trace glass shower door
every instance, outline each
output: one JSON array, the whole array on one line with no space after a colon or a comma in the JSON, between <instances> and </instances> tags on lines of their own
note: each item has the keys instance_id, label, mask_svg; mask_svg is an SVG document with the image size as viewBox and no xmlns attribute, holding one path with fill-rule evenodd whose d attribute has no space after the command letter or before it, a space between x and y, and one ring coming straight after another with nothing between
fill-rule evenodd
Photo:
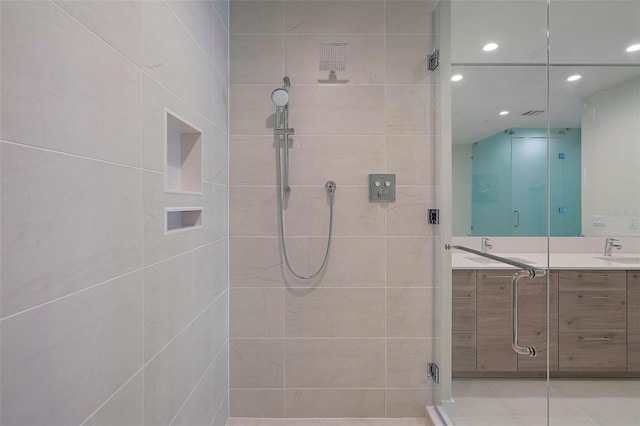
<instances>
[{"instance_id":1,"label":"glass shower door","mask_svg":"<svg viewBox=\"0 0 640 426\"><path fill-rule=\"evenodd\" d=\"M548 274L548 224L549 218L548 185L548 120L547 1L456 1L451 1L450 39L450 70L441 76L450 89L452 216L456 221L450 228L457 231L451 238L451 243L459 247L451 251L451 285L448 303L450 328L440 327L451 341L451 397L447 404L447 411L456 425L489 424L493 425L546 424L548 411L547 378L557 352L557 345L549 320L557 322L557 313L550 309L556 298L556 276ZM475 156L473 144L487 139L508 138L508 155L486 152L493 164L483 170L486 191L480 194L472 184ZM502 214L488 216L486 230L472 229L472 203L482 200L488 208L494 203L506 206ZM536 271L536 278L522 278L515 293L513 276L525 266L513 267L513 260L532 266ZM536 357L514 352L514 325L517 321L517 343L522 347L535 346ZM527 226L514 226L518 219L515 210L527 211ZM530 137L527 132L532 129L542 132L540 138ZM483 251L498 258L483 257ZM531 154L536 150L539 158Z\"/></svg>"},{"instance_id":2,"label":"glass shower door","mask_svg":"<svg viewBox=\"0 0 640 426\"><path fill-rule=\"evenodd\" d=\"M613 425L640 425L640 267L640 166L640 1L572 1L550 0L550 106L552 127L578 129L581 161L581 220L578 238L551 238L551 261L558 277L558 366L550 381L550 424ZM551 175L551 190L564 182L561 176ZM569 256L576 263L568 265Z\"/></svg>"}]
</instances>

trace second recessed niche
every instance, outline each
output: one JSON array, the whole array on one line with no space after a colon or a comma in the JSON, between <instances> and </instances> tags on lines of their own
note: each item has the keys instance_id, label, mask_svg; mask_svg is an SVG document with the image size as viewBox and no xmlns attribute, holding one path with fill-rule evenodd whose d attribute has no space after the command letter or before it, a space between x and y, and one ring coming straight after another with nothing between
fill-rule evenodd
<instances>
[{"instance_id":1,"label":"second recessed niche","mask_svg":"<svg viewBox=\"0 0 640 426\"><path fill-rule=\"evenodd\" d=\"M176 115L169 111L166 111L166 167L165 190L169 192L177 192L202 193L202 132L198 129Z\"/></svg>"}]
</instances>

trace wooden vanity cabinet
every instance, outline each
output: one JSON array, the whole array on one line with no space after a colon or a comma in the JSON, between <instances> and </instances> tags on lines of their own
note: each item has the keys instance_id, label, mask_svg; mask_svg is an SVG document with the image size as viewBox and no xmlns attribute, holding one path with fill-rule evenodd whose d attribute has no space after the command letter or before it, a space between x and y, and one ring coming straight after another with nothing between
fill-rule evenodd
<instances>
[{"instance_id":1,"label":"wooden vanity cabinet","mask_svg":"<svg viewBox=\"0 0 640 426\"><path fill-rule=\"evenodd\" d=\"M626 335L627 311L626 301L627 295L626 271L559 271L559 370L564 371L623 371L627 370Z\"/></svg>"},{"instance_id":2,"label":"wooden vanity cabinet","mask_svg":"<svg viewBox=\"0 0 640 426\"><path fill-rule=\"evenodd\" d=\"M457 270L453 271L452 282L452 363L453 371L458 372L468 372L476 370L476 272L471 270Z\"/></svg>"},{"instance_id":3,"label":"wooden vanity cabinet","mask_svg":"<svg viewBox=\"0 0 640 426\"><path fill-rule=\"evenodd\" d=\"M532 345L537 349L538 356L517 355L511 347L511 279L516 270L454 270L453 275L453 349L453 377L496 376L512 376L538 374L546 371L546 351L549 350L550 370L560 377L580 375L590 376L612 372L619 374L637 376L640 372L640 271L594 270L582 271L563 270L550 272L550 298L549 344L546 346L547 332L546 327L547 277L524 278L520 281L519 304L519 344Z\"/></svg>"},{"instance_id":4,"label":"wooden vanity cabinet","mask_svg":"<svg viewBox=\"0 0 640 426\"><path fill-rule=\"evenodd\" d=\"M512 350L511 343L511 279L515 270L477 270L477 371L483 372L492 371L517 371L517 354Z\"/></svg>"},{"instance_id":5,"label":"wooden vanity cabinet","mask_svg":"<svg viewBox=\"0 0 640 426\"><path fill-rule=\"evenodd\" d=\"M640 372L640 271L628 271L627 276L627 366L627 370L631 372Z\"/></svg>"},{"instance_id":6,"label":"wooden vanity cabinet","mask_svg":"<svg viewBox=\"0 0 640 426\"><path fill-rule=\"evenodd\" d=\"M532 345L536 348L537 356L533 357L526 355L518 355L518 371L546 371L547 350L551 351L549 355L550 371L558 371L558 330L556 324L558 324L558 271L551 271L549 275L550 283L549 313L550 317L549 344L547 346L547 323L546 319L547 301L547 276L541 276L531 279L521 279L519 287L519 341L521 345Z\"/></svg>"}]
</instances>

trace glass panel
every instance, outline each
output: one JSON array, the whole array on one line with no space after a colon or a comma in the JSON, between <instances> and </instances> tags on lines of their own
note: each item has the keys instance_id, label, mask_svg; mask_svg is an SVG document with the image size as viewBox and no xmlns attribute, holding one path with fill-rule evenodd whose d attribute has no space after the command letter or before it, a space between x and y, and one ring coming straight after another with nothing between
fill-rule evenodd
<instances>
[{"instance_id":1,"label":"glass panel","mask_svg":"<svg viewBox=\"0 0 640 426\"><path fill-rule=\"evenodd\" d=\"M549 211L548 195L549 145L548 119L547 0L517 1L451 1L451 70L445 78L451 86L452 148L452 192L453 244L531 263L544 270L548 267L547 251ZM534 279L522 278L516 301L512 297L514 268L493 260L459 250L452 250L451 329L452 402L447 412L454 418L456 425L487 424L496 425L547 424L547 376L550 363L557 368L557 337L548 325L549 315L557 322L558 312L550 308L557 297L556 277L540 274ZM519 346L535 346L536 357L516 353L512 346L513 303L517 309ZM561 151L566 151L559 137L554 136ZM563 176L564 170L553 172ZM562 193L556 197L564 202Z\"/></svg>"},{"instance_id":2,"label":"glass panel","mask_svg":"<svg viewBox=\"0 0 640 426\"><path fill-rule=\"evenodd\" d=\"M552 127L573 129L563 134L563 151L569 157L580 155L581 183L566 183L566 176L553 169L551 177L552 212L559 202L552 196L558 186L565 185L563 205L568 202L566 197L581 197L580 237L551 239L551 264L558 272L558 370L552 373L550 384L550 424L640 425L640 278L640 233L637 222L640 215L640 33L640 1L618 1L612 0L584 1L550 0L550 106ZM576 164L556 159L553 151L551 161L562 162L564 174L567 167L576 168ZM577 228L574 220L564 220L561 226ZM617 239L607 249L608 238ZM572 155L574 146L579 146L579 151ZM567 235L577 235L574 228Z\"/></svg>"}]
</instances>

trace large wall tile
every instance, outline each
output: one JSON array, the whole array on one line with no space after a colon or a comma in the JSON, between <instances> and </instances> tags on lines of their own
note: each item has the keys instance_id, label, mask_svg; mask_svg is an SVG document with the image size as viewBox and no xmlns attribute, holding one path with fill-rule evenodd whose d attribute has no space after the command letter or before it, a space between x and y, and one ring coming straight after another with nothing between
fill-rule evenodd
<instances>
[{"instance_id":1,"label":"large wall tile","mask_svg":"<svg viewBox=\"0 0 640 426\"><path fill-rule=\"evenodd\" d=\"M2 314L5 316L104 281L142 267L141 198L141 171L135 169L2 142L1 150L2 182L2 248Z\"/></svg>"},{"instance_id":2,"label":"large wall tile","mask_svg":"<svg viewBox=\"0 0 640 426\"><path fill-rule=\"evenodd\" d=\"M342 186L338 185L335 192L333 234L337 236L372 236L384 234L384 212L385 206L380 203L370 203L368 196L368 187ZM289 197L286 213L287 236L326 236L328 231L330 206L324 185L316 187L292 187Z\"/></svg>"},{"instance_id":3,"label":"large wall tile","mask_svg":"<svg viewBox=\"0 0 640 426\"><path fill-rule=\"evenodd\" d=\"M388 35L386 38L386 68L387 82L391 84L427 84L431 81L432 71L428 70L427 56L424 52L429 52L433 50L433 41L430 35Z\"/></svg>"},{"instance_id":4,"label":"large wall tile","mask_svg":"<svg viewBox=\"0 0 640 426\"><path fill-rule=\"evenodd\" d=\"M177 94L222 130L226 130L227 114L226 78L216 71L205 54L194 42L186 30L171 11L166 2L143 2L144 70L162 83L166 87Z\"/></svg>"},{"instance_id":5,"label":"large wall tile","mask_svg":"<svg viewBox=\"0 0 640 426\"><path fill-rule=\"evenodd\" d=\"M144 80L144 168L161 172L165 171L166 144L165 127L166 109L203 132L203 179L208 182L226 184L227 176L227 136L223 131L215 127L212 122L195 110L148 75L145 75Z\"/></svg>"},{"instance_id":6,"label":"large wall tile","mask_svg":"<svg viewBox=\"0 0 640 426\"><path fill-rule=\"evenodd\" d=\"M285 389L285 410L287 417L308 418L348 418L369 417L380 418L385 416L384 389Z\"/></svg>"},{"instance_id":7,"label":"large wall tile","mask_svg":"<svg viewBox=\"0 0 640 426\"><path fill-rule=\"evenodd\" d=\"M214 254L214 248L212 244L148 267L144 270L145 278L145 360L149 360L210 304L215 298L224 292L225 287L215 287L213 266Z\"/></svg>"},{"instance_id":8,"label":"large wall tile","mask_svg":"<svg viewBox=\"0 0 640 426\"><path fill-rule=\"evenodd\" d=\"M290 183L298 185L323 185L328 180L333 180L339 185L367 185L367 175L385 170L385 140L383 136L294 136L290 141ZM273 136L256 137L246 136L231 137L230 146L230 185L273 185L277 184L275 159L276 149ZM358 158L357 163L352 160Z\"/></svg>"},{"instance_id":9,"label":"large wall tile","mask_svg":"<svg viewBox=\"0 0 640 426\"><path fill-rule=\"evenodd\" d=\"M288 339L285 350L286 388L379 388L384 387L385 377L385 366L384 339Z\"/></svg>"},{"instance_id":10,"label":"large wall tile","mask_svg":"<svg viewBox=\"0 0 640 426\"><path fill-rule=\"evenodd\" d=\"M284 285L279 237L265 238L260 237L258 238L230 238L229 243L230 256L229 263L229 273L230 287L279 287Z\"/></svg>"},{"instance_id":11,"label":"large wall tile","mask_svg":"<svg viewBox=\"0 0 640 426\"><path fill-rule=\"evenodd\" d=\"M140 166L142 159L142 129L141 125L142 97L142 71L52 2L2 2L2 29L1 100L2 114L0 138L7 140L129 165Z\"/></svg>"},{"instance_id":12,"label":"large wall tile","mask_svg":"<svg viewBox=\"0 0 640 426\"><path fill-rule=\"evenodd\" d=\"M225 297L221 297L162 351L146 365L144 372L145 376L145 424L156 426L170 423L200 378L214 358L215 354L222 348L227 339L226 320L228 313L227 301Z\"/></svg>"},{"instance_id":13,"label":"large wall tile","mask_svg":"<svg viewBox=\"0 0 640 426\"><path fill-rule=\"evenodd\" d=\"M385 393L386 405L386 416L392 418L398 418L409 417L414 418L419 417L423 417L425 412L426 405L433 405L433 397L431 389L387 389Z\"/></svg>"},{"instance_id":14,"label":"large wall tile","mask_svg":"<svg viewBox=\"0 0 640 426\"><path fill-rule=\"evenodd\" d=\"M81 22L138 66L142 66L142 17L141 2L136 0L90 2L79 0L56 0L55 2L72 16Z\"/></svg>"},{"instance_id":15,"label":"large wall tile","mask_svg":"<svg viewBox=\"0 0 640 426\"><path fill-rule=\"evenodd\" d=\"M396 202L388 205L387 212L387 235L392 236L427 236L434 235L436 231L433 225L428 224L427 217L427 211L435 205L435 187L431 186L397 186L396 191Z\"/></svg>"},{"instance_id":16,"label":"large wall tile","mask_svg":"<svg viewBox=\"0 0 640 426\"><path fill-rule=\"evenodd\" d=\"M384 337L384 289L314 288L316 289L287 289L285 297L285 328L287 337Z\"/></svg>"},{"instance_id":17,"label":"large wall tile","mask_svg":"<svg viewBox=\"0 0 640 426\"><path fill-rule=\"evenodd\" d=\"M279 418L284 417L284 389L232 389L230 392L230 417L267 418Z\"/></svg>"},{"instance_id":18,"label":"large wall tile","mask_svg":"<svg viewBox=\"0 0 640 426\"><path fill-rule=\"evenodd\" d=\"M434 266L434 238L430 237L390 237L386 239L387 245L387 287L434 287L434 278L433 274Z\"/></svg>"},{"instance_id":19,"label":"large wall tile","mask_svg":"<svg viewBox=\"0 0 640 426\"><path fill-rule=\"evenodd\" d=\"M387 386L390 388L425 388L430 386L430 380L427 376L426 371L427 364L434 359L433 348L433 344L431 339L389 339L387 343L386 356L387 354Z\"/></svg>"},{"instance_id":20,"label":"large wall tile","mask_svg":"<svg viewBox=\"0 0 640 426\"><path fill-rule=\"evenodd\" d=\"M230 1L230 34L280 34L284 33L284 1L272 1Z\"/></svg>"},{"instance_id":21,"label":"large wall tile","mask_svg":"<svg viewBox=\"0 0 640 426\"><path fill-rule=\"evenodd\" d=\"M231 69L230 79L231 83L252 84L268 83L278 86L282 85L282 80L284 76L284 64L282 59L282 55L284 44L284 36L280 35L232 35L230 39L230 71Z\"/></svg>"},{"instance_id":22,"label":"large wall tile","mask_svg":"<svg viewBox=\"0 0 640 426\"><path fill-rule=\"evenodd\" d=\"M281 388L284 384L284 350L285 344L284 339L231 339L230 348L230 388Z\"/></svg>"},{"instance_id":23,"label":"large wall tile","mask_svg":"<svg viewBox=\"0 0 640 426\"><path fill-rule=\"evenodd\" d=\"M203 195L164 193L164 174L153 172L144 172L144 225L145 263L149 265L226 237L227 231L227 188L222 185L203 183ZM202 228L175 233L165 235L165 207L203 207Z\"/></svg>"},{"instance_id":24,"label":"large wall tile","mask_svg":"<svg viewBox=\"0 0 640 426\"><path fill-rule=\"evenodd\" d=\"M387 165L389 172L397 174L397 183L400 185L431 185L435 183L435 169L433 143L430 136L387 136L386 141Z\"/></svg>"},{"instance_id":25,"label":"large wall tile","mask_svg":"<svg viewBox=\"0 0 640 426\"><path fill-rule=\"evenodd\" d=\"M321 43L347 43L346 70L342 71L337 69L336 73L338 81L346 81L350 84L381 84L385 82L385 40L383 35L356 35L351 34L342 36L328 35L288 35L285 40L286 44L285 53L286 74L291 78L292 84L316 84L328 81L329 71L320 70L320 55Z\"/></svg>"},{"instance_id":26,"label":"large wall tile","mask_svg":"<svg viewBox=\"0 0 640 426\"><path fill-rule=\"evenodd\" d=\"M213 421L210 426L227 426L228 421L230 413L229 406L229 392L227 392L224 399L219 405Z\"/></svg>"},{"instance_id":27,"label":"large wall tile","mask_svg":"<svg viewBox=\"0 0 640 426\"><path fill-rule=\"evenodd\" d=\"M438 3L436 0L395 0L386 2L386 34L409 34L424 33L431 34L433 31L433 13Z\"/></svg>"},{"instance_id":28,"label":"large wall tile","mask_svg":"<svg viewBox=\"0 0 640 426\"><path fill-rule=\"evenodd\" d=\"M229 236L278 236L278 220L276 204L277 202L275 187L230 187L229 202L230 211L229 224Z\"/></svg>"},{"instance_id":29,"label":"large wall tile","mask_svg":"<svg viewBox=\"0 0 640 426\"><path fill-rule=\"evenodd\" d=\"M385 133L384 86L354 85L339 86L335 85L320 86L298 86L292 81L289 118L290 126L295 128L297 135L381 135Z\"/></svg>"},{"instance_id":30,"label":"large wall tile","mask_svg":"<svg viewBox=\"0 0 640 426\"><path fill-rule=\"evenodd\" d=\"M389 135L420 135L433 133L432 124L433 119L431 116L432 113L431 96L432 87L424 85L386 85L386 133Z\"/></svg>"},{"instance_id":31,"label":"large wall tile","mask_svg":"<svg viewBox=\"0 0 640 426\"><path fill-rule=\"evenodd\" d=\"M250 288L248 289L231 289L230 294L230 337L235 338L266 337L284 337L284 289L280 288Z\"/></svg>"},{"instance_id":32,"label":"large wall tile","mask_svg":"<svg viewBox=\"0 0 640 426\"><path fill-rule=\"evenodd\" d=\"M228 348L226 345L218 354L209 366L194 389L192 393L171 424L177 426L210 425L216 413L216 410L226 397L228 390L228 380L229 376L228 361Z\"/></svg>"},{"instance_id":33,"label":"large wall tile","mask_svg":"<svg viewBox=\"0 0 640 426\"><path fill-rule=\"evenodd\" d=\"M355 33L384 34L384 1L346 1L287 1L285 5L285 32L290 33L305 33L314 34L323 33L328 34Z\"/></svg>"},{"instance_id":34,"label":"large wall tile","mask_svg":"<svg viewBox=\"0 0 640 426\"><path fill-rule=\"evenodd\" d=\"M273 135L274 124L275 120L275 108L271 100L271 93L276 88L272 85L233 85L230 89L230 101L229 99L230 117L229 127L231 135Z\"/></svg>"},{"instance_id":35,"label":"large wall tile","mask_svg":"<svg viewBox=\"0 0 640 426\"><path fill-rule=\"evenodd\" d=\"M315 282L322 287L383 287L385 283L384 276L384 263L380 261L384 252L384 237L365 238L333 237L331 243L330 258L320 279ZM282 286L285 281L289 287L309 287L308 281L297 280L289 272L285 272L280 252L280 237L270 238L231 238L230 245L232 253L230 278L232 287L273 287ZM289 237L287 242L290 264L297 273L308 274L315 272L323 259L326 247L326 237Z\"/></svg>"},{"instance_id":36,"label":"large wall tile","mask_svg":"<svg viewBox=\"0 0 640 426\"><path fill-rule=\"evenodd\" d=\"M188 1L180 0L169 0L168 5L180 20L216 68L222 75L226 75L227 71L228 58L228 35L221 19L219 18L213 1L203 0L192 0Z\"/></svg>"},{"instance_id":37,"label":"large wall tile","mask_svg":"<svg viewBox=\"0 0 640 426\"><path fill-rule=\"evenodd\" d=\"M392 289L387 289L387 337L432 337L433 329L433 314L432 310L433 302L433 288L414 288Z\"/></svg>"},{"instance_id":38,"label":"large wall tile","mask_svg":"<svg viewBox=\"0 0 640 426\"><path fill-rule=\"evenodd\" d=\"M143 396L144 392L143 381L143 373L139 372L103 406L84 423L85 426L122 425L143 425Z\"/></svg>"},{"instance_id":39,"label":"large wall tile","mask_svg":"<svg viewBox=\"0 0 640 426\"><path fill-rule=\"evenodd\" d=\"M1 423L8 425L62 425L79 424L86 419L142 366L142 348L143 278L141 272L137 272L2 321L1 326L1 382L2 402Z\"/></svg>"}]
</instances>

